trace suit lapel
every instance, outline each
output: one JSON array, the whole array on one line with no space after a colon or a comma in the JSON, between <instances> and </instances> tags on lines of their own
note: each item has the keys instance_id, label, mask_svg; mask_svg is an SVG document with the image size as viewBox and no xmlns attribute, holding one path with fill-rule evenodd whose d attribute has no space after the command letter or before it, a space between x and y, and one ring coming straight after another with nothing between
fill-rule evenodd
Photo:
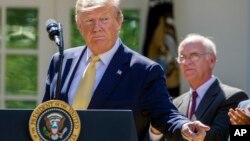
<instances>
[{"instance_id":1,"label":"suit lapel","mask_svg":"<svg viewBox=\"0 0 250 141\"><path fill-rule=\"evenodd\" d=\"M177 104L176 105L176 106L181 113L187 116L188 109L189 107L190 97L191 97L189 93L186 93L182 95L185 97L181 98L181 101Z\"/></svg>"},{"instance_id":2,"label":"suit lapel","mask_svg":"<svg viewBox=\"0 0 250 141\"><path fill-rule=\"evenodd\" d=\"M112 93L115 88L119 83L120 79L125 75L126 71L129 67L129 56L126 52L125 54L125 49L122 44L120 46L115 54L111 60L111 61L104 74L92 97L89 107L90 108L101 108L108 96Z\"/></svg>"},{"instance_id":3,"label":"suit lapel","mask_svg":"<svg viewBox=\"0 0 250 141\"><path fill-rule=\"evenodd\" d=\"M195 113L196 119L201 119L201 118L205 113L207 110L207 108L209 108L214 100L215 100L218 95L217 96L219 89L219 82L217 79L209 88L204 96L201 101Z\"/></svg>"}]
</instances>

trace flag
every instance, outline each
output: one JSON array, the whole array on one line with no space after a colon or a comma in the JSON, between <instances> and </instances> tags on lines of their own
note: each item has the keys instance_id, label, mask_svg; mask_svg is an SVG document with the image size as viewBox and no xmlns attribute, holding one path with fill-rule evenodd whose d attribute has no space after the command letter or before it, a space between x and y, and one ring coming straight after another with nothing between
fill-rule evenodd
<instances>
[{"instance_id":1,"label":"flag","mask_svg":"<svg viewBox=\"0 0 250 141\"><path fill-rule=\"evenodd\" d=\"M166 78L167 78L166 82L169 92L171 96L175 97L179 95L180 87L179 72L179 68L177 63L175 59L177 56L177 44L176 31L174 23L173 2L172 0L149 0L149 8L147 21L146 34L144 43L143 48L143 55L148 57L154 60L160 64L163 68L166 74Z\"/></svg>"}]
</instances>

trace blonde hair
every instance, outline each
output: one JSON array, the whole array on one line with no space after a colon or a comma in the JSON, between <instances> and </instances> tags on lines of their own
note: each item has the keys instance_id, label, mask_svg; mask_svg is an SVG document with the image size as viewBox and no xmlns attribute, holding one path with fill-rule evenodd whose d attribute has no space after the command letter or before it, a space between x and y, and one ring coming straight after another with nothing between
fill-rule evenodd
<instances>
[{"instance_id":1,"label":"blonde hair","mask_svg":"<svg viewBox=\"0 0 250 141\"><path fill-rule=\"evenodd\" d=\"M120 0L77 0L76 5L76 13L79 12L83 12L88 11L92 9L100 7L106 5L111 5L118 8L120 3Z\"/></svg>"},{"instance_id":2,"label":"blonde hair","mask_svg":"<svg viewBox=\"0 0 250 141\"><path fill-rule=\"evenodd\" d=\"M75 8L75 14L76 16L75 17L77 21L77 14L80 12L86 12L96 8L101 7L107 5L115 7L117 13L117 17L122 19L121 20L123 21L123 16L122 12L119 7L120 5L120 0L77 0Z\"/></svg>"}]
</instances>

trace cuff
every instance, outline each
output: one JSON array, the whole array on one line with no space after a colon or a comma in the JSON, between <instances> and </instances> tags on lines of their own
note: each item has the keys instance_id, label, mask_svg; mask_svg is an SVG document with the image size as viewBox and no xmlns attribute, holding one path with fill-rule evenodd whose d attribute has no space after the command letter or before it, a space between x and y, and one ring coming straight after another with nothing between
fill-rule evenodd
<instances>
[{"instance_id":1,"label":"cuff","mask_svg":"<svg viewBox=\"0 0 250 141\"><path fill-rule=\"evenodd\" d=\"M163 134L154 134L151 130L151 126L149 129L149 137L150 141L160 141L163 136Z\"/></svg>"}]
</instances>

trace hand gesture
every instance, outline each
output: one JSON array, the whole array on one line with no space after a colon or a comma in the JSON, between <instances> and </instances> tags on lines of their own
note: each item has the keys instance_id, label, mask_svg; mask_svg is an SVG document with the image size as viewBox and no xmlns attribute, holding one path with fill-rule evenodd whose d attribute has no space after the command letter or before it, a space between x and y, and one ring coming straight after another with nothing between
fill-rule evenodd
<instances>
[{"instance_id":1,"label":"hand gesture","mask_svg":"<svg viewBox=\"0 0 250 141\"><path fill-rule=\"evenodd\" d=\"M247 115L246 111L240 108L236 108L234 111L231 107L231 109L229 109L228 116L230 117L230 121L232 125L249 125L250 123L250 116L248 115ZM248 111L250 112L250 107L248 107Z\"/></svg>"},{"instance_id":2,"label":"hand gesture","mask_svg":"<svg viewBox=\"0 0 250 141\"><path fill-rule=\"evenodd\" d=\"M207 126L203 124L199 121L192 121L194 122L189 122L184 124L182 127L182 136L189 141L203 141L206 135L206 131L210 130L211 129Z\"/></svg>"}]
</instances>

